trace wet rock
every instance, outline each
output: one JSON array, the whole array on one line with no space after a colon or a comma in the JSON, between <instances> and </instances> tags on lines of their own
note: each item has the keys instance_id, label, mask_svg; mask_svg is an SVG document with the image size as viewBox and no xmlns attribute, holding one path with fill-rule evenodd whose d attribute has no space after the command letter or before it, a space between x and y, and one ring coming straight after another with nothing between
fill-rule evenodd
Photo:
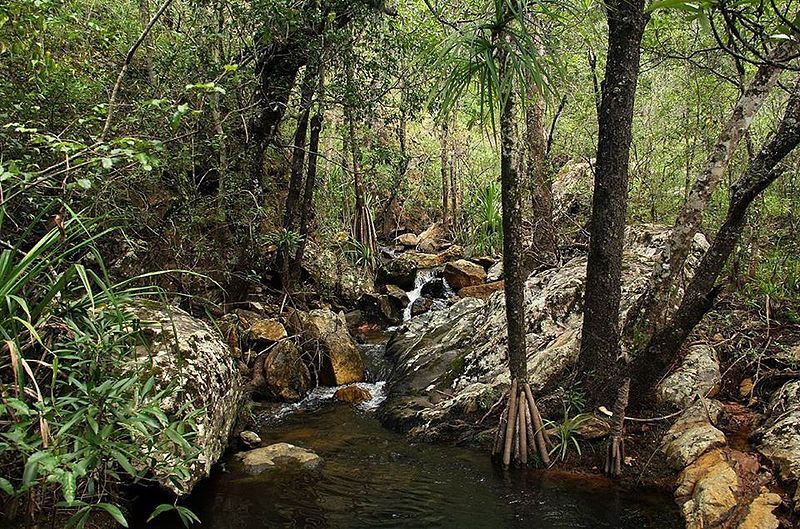
<instances>
[{"instance_id":1,"label":"wet rock","mask_svg":"<svg viewBox=\"0 0 800 529\"><path fill-rule=\"evenodd\" d=\"M485 301L474 298L463 298L443 310L427 312L405 323L387 345L387 353L396 363L387 385L387 398L382 407L382 418L393 426L435 439L439 426L444 433L449 422L462 421L469 413L485 412L510 385L507 359L505 302L503 294L497 293ZM577 360L582 322L582 298L585 280L586 257L576 257L560 267L537 271L529 276L525 284L528 370L533 391L540 392L555 386L560 376ZM655 257L660 253L669 230L663 227L643 226L628 229L623 265L622 319L637 296L646 290ZM697 246L689 260L689 269L696 264L708 244ZM439 398L443 392L450 396L445 399Z\"/></svg>"},{"instance_id":2,"label":"wet rock","mask_svg":"<svg viewBox=\"0 0 800 529\"><path fill-rule=\"evenodd\" d=\"M384 292L390 297L395 299L403 308L408 305L409 299L406 291L404 291L398 286L389 284L384 286Z\"/></svg>"},{"instance_id":3,"label":"wet rock","mask_svg":"<svg viewBox=\"0 0 800 529\"><path fill-rule=\"evenodd\" d=\"M278 321L274 319L262 319L254 322L250 327L249 332L251 339L256 340L260 340L275 343L287 337L287 333L285 327Z\"/></svg>"},{"instance_id":4,"label":"wet rock","mask_svg":"<svg viewBox=\"0 0 800 529\"><path fill-rule=\"evenodd\" d=\"M715 396L721 382L720 368L716 353L710 345L695 345L690 347L683 361L677 370L671 374L660 383L657 389L657 393L661 401L672 404L677 407L686 407L699 397L707 398Z\"/></svg>"},{"instance_id":5,"label":"wet rock","mask_svg":"<svg viewBox=\"0 0 800 529\"><path fill-rule=\"evenodd\" d=\"M444 262L439 255L416 252L406 252L400 256L381 265L378 270L378 282L386 284L393 284L405 291L410 291L414 289L414 284L416 276L418 270L434 268L441 265Z\"/></svg>"},{"instance_id":6,"label":"wet rock","mask_svg":"<svg viewBox=\"0 0 800 529\"><path fill-rule=\"evenodd\" d=\"M372 399L371 393L366 389L359 386L347 386L337 390L333 396L339 401L349 403L358 403L368 401Z\"/></svg>"},{"instance_id":7,"label":"wet rock","mask_svg":"<svg viewBox=\"0 0 800 529\"><path fill-rule=\"evenodd\" d=\"M407 247L416 247L419 241L417 235L413 233L406 233L397 237L396 241L401 245Z\"/></svg>"},{"instance_id":8,"label":"wet rock","mask_svg":"<svg viewBox=\"0 0 800 529\"><path fill-rule=\"evenodd\" d=\"M503 277L503 261L499 261L491 266L488 270L487 275L487 279L486 277L487 282L495 282L499 280Z\"/></svg>"},{"instance_id":9,"label":"wet rock","mask_svg":"<svg viewBox=\"0 0 800 529\"><path fill-rule=\"evenodd\" d=\"M322 365L319 372L319 384L330 386L338 386L363 381L365 371L363 358L355 342L349 333L343 313L335 313L327 309L316 309L307 313L296 310L290 310L288 319L288 323L293 332L302 334L303 348L315 357L322 352Z\"/></svg>"},{"instance_id":10,"label":"wet rock","mask_svg":"<svg viewBox=\"0 0 800 529\"><path fill-rule=\"evenodd\" d=\"M760 494L749 506L746 516L737 527L737 529L778 529L780 522L773 512L782 504L782 499L780 495L772 492L763 487Z\"/></svg>"},{"instance_id":11,"label":"wet rock","mask_svg":"<svg viewBox=\"0 0 800 529\"><path fill-rule=\"evenodd\" d=\"M444 248L446 243L445 239L447 234L447 231L441 223L435 223L418 235L417 248L422 252L430 253L434 253Z\"/></svg>"},{"instance_id":12,"label":"wet rock","mask_svg":"<svg viewBox=\"0 0 800 529\"><path fill-rule=\"evenodd\" d=\"M494 257L484 256L480 256L478 257L473 257L469 260L483 267L486 271L493 266L498 262Z\"/></svg>"},{"instance_id":13,"label":"wet rock","mask_svg":"<svg viewBox=\"0 0 800 529\"><path fill-rule=\"evenodd\" d=\"M248 430L244 430L239 435L240 441L249 448L253 448L259 446L262 442L260 436L254 432Z\"/></svg>"},{"instance_id":14,"label":"wet rock","mask_svg":"<svg viewBox=\"0 0 800 529\"><path fill-rule=\"evenodd\" d=\"M411 309L411 313L412 317L417 316L426 312L430 311L433 305L433 301L429 298L423 297L418 297L412 304Z\"/></svg>"},{"instance_id":15,"label":"wet rock","mask_svg":"<svg viewBox=\"0 0 800 529\"><path fill-rule=\"evenodd\" d=\"M373 319L380 320L392 325L402 322L403 318L403 310L408 303L408 296L395 296L375 294L365 294L358 303L363 311Z\"/></svg>"},{"instance_id":16,"label":"wet rock","mask_svg":"<svg viewBox=\"0 0 800 529\"><path fill-rule=\"evenodd\" d=\"M429 298L444 298L447 294L448 288L443 278L434 278L424 284L420 291L421 296Z\"/></svg>"},{"instance_id":17,"label":"wet rock","mask_svg":"<svg viewBox=\"0 0 800 529\"><path fill-rule=\"evenodd\" d=\"M697 402L684 411L664 436L661 447L670 466L677 470L685 468L696 460L708 450L726 445L725 435L714 426L718 421L722 412L722 406L719 402L712 400L704 400Z\"/></svg>"},{"instance_id":18,"label":"wet rock","mask_svg":"<svg viewBox=\"0 0 800 529\"><path fill-rule=\"evenodd\" d=\"M322 462L321 458L312 451L286 443L279 443L268 446L237 454L236 458L241 462L246 472L252 475L256 475L275 469L295 469L312 470L318 468Z\"/></svg>"},{"instance_id":19,"label":"wet rock","mask_svg":"<svg viewBox=\"0 0 800 529\"><path fill-rule=\"evenodd\" d=\"M148 345L137 348L136 367L144 370L146 376L155 375L159 386L172 382L177 383L182 390L164 398L158 403L164 413L171 417L192 416L197 428L197 435L189 440L191 448L199 453L197 459L188 466L186 475L178 478L171 476L169 463L185 456L181 448L174 446L173 451L148 455L158 463L151 468L162 487L180 496L189 494L197 482L209 476L212 466L223 453L245 394L243 381L227 344L214 328L179 309L147 305L131 309L140 320L143 331L148 339Z\"/></svg>"},{"instance_id":20,"label":"wet rock","mask_svg":"<svg viewBox=\"0 0 800 529\"><path fill-rule=\"evenodd\" d=\"M284 341L256 358L253 367L253 372L251 380L251 388L254 393L269 400L289 402L296 402L302 399L307 393L311 383L311 377L308 369L303 361L296 345L290 341Z\"/></svg>"},{"instance_id":21,"label":"wet rock","mask_svg":"<svg viewBox=\"0 0 800 529\"><path fill-rule=\"evenodd\" d=\"M364 314L362 310L353 310L345 314L345 319L348 326L350 328L356 327L360 325L364 322Z\"/></svg>"},{"instance_id":22,"label":"wet rock","mask_svg":"<svg viewBox=\"0 0 800 529\"><path fill-rule=\"evenodd\" d=\"M444 268L444 276L448 283L456 290L484 283L487 275L483 267L469 261L461 259L453 262L448 262Z\"/></svg>"},{"instance_id":23,"label":"wet rock","mask_svg":"<svg viewBox=\"0 0 800 529\"><path fill-rule=\"evenodd\" d=\"M737 508L739 488L738 477L723 451L716 449L705 454L695 461L684 470L679 478L675 495L682 504L682 510L686 523L687 529L708 529L721 526Z\"/></svg>"},{"instance_id":24,"label":"wet rock","mask_svg":"<svg viewBox=\"0 0 800 529\"><path fill-rule=\"evenodd\" d=\"M773 462L778 468L783 479L790 481L800 480L800 380L786 384L774 395L769 404L768 409L769 416L764 425L755 432L755 437L758 441L757 447L758 451Z\"/></svg>"},{"instance_id":25,"label":"wet rock","mask_svg":"<svg viewBox=\"0 0 800 529\"><path fill-rule=\"evenodd\" d=\"M504 290L504 281L497 281L492 283L487 283L463 288L458 291L458 296L463 298L468 297L472 297L485 300L489 298L493 293Z\"/></svg>"}]
</instances>

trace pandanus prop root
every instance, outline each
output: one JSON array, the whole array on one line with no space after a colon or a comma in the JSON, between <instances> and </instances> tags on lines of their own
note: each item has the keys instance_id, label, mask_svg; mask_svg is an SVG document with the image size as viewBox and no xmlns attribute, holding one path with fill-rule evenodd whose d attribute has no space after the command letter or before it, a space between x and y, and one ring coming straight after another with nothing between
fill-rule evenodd
<instances>
[{"instance_id":1,"label":"pandanus prop root","mask_svg":"<svg viewBox=\"0 0 800 529\"><path fill-rule=\"evenodd\" d=\"M629 397L630 379L626 378L618 391L616 399L614 404L611 428L604 468L604 472L611 477L617 477L621 475L622 468L625 458L624 433L624 419Z\"/></svg>"},{"instance_id":2,"label":"pandanus prop root","mask_svg":"<svg viewBox=\"0 0 800 529\"><path fill-rule=\"evenodd\" d=\"M523 465L527 465L529 461L537 458L546 467L550 466L548 448L551 444L546 432L542 418L535 401L530 386L527 382L514 379L509 393L509 397L501 417L496 431L492 453L492 457L501 461L504 466L509 466L513 462Z\"/></svg>"}]
</instances>

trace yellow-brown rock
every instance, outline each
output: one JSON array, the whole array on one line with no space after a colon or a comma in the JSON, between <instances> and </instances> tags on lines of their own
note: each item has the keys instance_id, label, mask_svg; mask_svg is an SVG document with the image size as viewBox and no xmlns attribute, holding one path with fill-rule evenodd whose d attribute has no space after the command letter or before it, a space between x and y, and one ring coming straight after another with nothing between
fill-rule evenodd
<instances>
[{"instance_id":1,"label":"yellow-brown rock","mask_svg":"<svg viewBox=\"0 0 800 529\"><path fill-rule=\"evenodd\" d=\"M493 294L504 289L504 281L496 281L496 282L464 287L458 291L458 295L463 298L470 297L486 300Z\"/></svg>"},{"instance_id":2,"label":"yellow-brown rock","mask_svg":"<svg viewBox=\"0 0 800 529\"><path fill-rule=\"evenodd\" d=\"M338 389L333 396L339 401L353 404L368 401L372 399L371 393L366 389L359 386L348 386Z\"/></svg>"}]
</instances>

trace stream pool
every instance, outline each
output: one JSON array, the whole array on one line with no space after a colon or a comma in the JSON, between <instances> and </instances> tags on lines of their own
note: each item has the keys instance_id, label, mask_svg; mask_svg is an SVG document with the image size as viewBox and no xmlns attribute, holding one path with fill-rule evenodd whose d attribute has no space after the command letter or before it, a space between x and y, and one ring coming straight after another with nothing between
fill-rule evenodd
<instances>
[{"instance_id":1,"label":"stream pool","mask_svg":"<svg viewBox=\"0 0 800 529\"><path fill-rule=\"evenodd\" d=\"M320 399L314 404L266 421L259 432L265 444L287 442L315 450L325 461L317 473L267 473L254 477L225 469L225 465L197 489L187 504L202 519L201 529L349 528L520 528L550 529L563 528L669 529L682 527L677 507L667 493L648 491L623 491L604 479L577 478L549 472L515 470L506 473L492 465L486 453L464 448L409 443L407 439L382 427L372 411ZM157 526L169 529L182 527L177 521L162 520Z\"/></svg>"}]
</instances>

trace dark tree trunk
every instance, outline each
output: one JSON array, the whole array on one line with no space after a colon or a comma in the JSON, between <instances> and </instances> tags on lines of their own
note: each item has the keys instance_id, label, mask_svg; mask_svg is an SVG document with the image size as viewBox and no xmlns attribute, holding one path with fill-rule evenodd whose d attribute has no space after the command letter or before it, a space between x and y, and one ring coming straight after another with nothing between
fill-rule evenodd
<instances>
[{"instance_id":1,"label":"dark tree trunk","mask_svg":"<svg viewBox=\"0 0 800 529\"><path fill-rule=\"evenodd\" d=\"M618 359L621 353L619 325L619 313L621 293L621 270L627 203L628 169L632 131L632 116L639 71L641 41L648 16L644 13L644 0L608 0L606 4L609 32L605 78L599 117L599 135L591 222L590 227L591 234L584 301L584 316L579 365L583 368L591 404L609 404L620 382Z\"/></svg>"},{"instance_id":2,"label":"dark tree trunk","mask_svg":"<svg viewBox=\"0 0 800 529\"><path fill-rule=\"evenodd\" d=\"M683 343L711 306L721 289L716 282L724 266L739 240L746 221L748 208L755 198L773 182L784 171L781 162L800 142L800 77L798 77L786 108L785 114L779 127L752 162L741 179L734 185L726 219L718 231L713 242L703 258L685 292L680 307L664 328L655 334L644 351L635 358L631 367L633 382L632 393L641 399L650 393L669 368L678 358Z\"/></svg>"},{"instance_id":3,"label":"dark tree trunk","mask_svg":"<svg viewBox=\"0 0 800 529\"><path fill-rule=\"evenodd\" d=\"M311 230L311 222L314 215L314 206L313 201L316 184L320 142L320 138L324 122L324 75L321 68L318 75L317 99L318 103L316 112L311 121L311 127L308 160L308 165L302 205L300 215L300 231L301 239L292 266L291 272L295 283L299 278L307 242Z\"/></svg>"},{"instance_id":4,"label":"dark tree trunk","mask_svg":"<svg viewBox=\"0 0 800 529\"><path fill-rule=\"evenodd\" d=\"M303 186L303 173L306 156L306 145L309 121L313 95L318 82L318 69L310 64L307 68L301 89L300 102L300 113L298 117L293 143L291 171L289 190L287 197L284 218L284 227L288 230L294 230L297 225L297 213Z\"/></svg>"},{"instance_id":5,"label":"dark tree trunk","mask_svg":"<svg viewBox=\"0 0 800 529\"><path fill-rule=\"evenodd\" d=\"M520 179L516 160L517 154L517 139L514 93L510 93L502 104L500 123L501 145L501 169L503 241L503 258L505 281L504 285L508 335L507 346L511 377L522 382L527 381L527 360L524 286L526 277L524 269L523 208L523 197L528 196ZM504 54L500 59L501 71L505 75Z\"/></svg>"}]
</instances>

